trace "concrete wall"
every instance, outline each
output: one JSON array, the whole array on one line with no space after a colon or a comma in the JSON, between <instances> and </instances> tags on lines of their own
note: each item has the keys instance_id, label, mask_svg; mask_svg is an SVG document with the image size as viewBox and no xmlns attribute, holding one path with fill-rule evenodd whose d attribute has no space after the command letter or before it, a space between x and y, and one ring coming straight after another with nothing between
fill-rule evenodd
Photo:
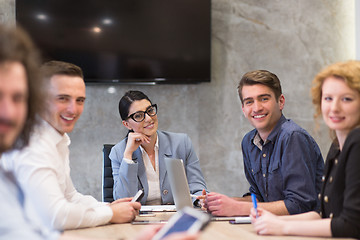
<instances>
[{"instance_id":1,"label":"concrete wall","mask_svg":"<svg viewBox=\"0 0 360 240\"><path fill-rule=\"evenodd\" d=\"M84 112L70 136L72 140L71 149L71 174L76 188L81 192L101 199L102 144L107 143L118 143L126 134L126 129L121 124L117 106L120 97L129 89L137 89L145 92L159 108L159 129L187 133L191 138L201 162L201 166L209 189L236 197L247 191L248 185L243 172L242 154L240 144L243 137L252 128L242 114L241 107L236 88L241 76L248 71L258 69L266 69L276 73L282 82L283 91L286 99L284 114L309 131L315 137L325 155L330 144L326 127L322 125L319 133L314 132L313 109L309 95L312 78L323 67L334 62L355 58L355 21L354 0L212 0L212 82L195 85L174 85L152 86L124 85L105 85L87 86L87 98ZM0 0L0 15L13 12L14 1Z\"/></svg>"}]
</instances>

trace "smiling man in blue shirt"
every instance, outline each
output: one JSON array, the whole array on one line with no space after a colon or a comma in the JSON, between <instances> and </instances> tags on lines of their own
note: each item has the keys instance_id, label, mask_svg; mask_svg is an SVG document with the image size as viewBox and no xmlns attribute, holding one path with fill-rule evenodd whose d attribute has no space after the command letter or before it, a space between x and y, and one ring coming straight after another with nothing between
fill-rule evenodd
<instances>
[{"instance_id":1,"label":"smiling man in blue shirt","mask_svg":"<svg viewBox=\"0 0 360 240\"><path fill-rule=\"evenodd\" d=\"M249 191L255 194L261 207L279 215L296 214L317 209L319 203L318 196L321 186L321 181L324 165L320 150L314 139L303 129L291 120L285 118L282 113L285 103L285 98L282 92L280 82L276 75L266 70L257 70L245 74L239 83L238 90L244 115L255 128L243 138L242 146L245 174L250 185ZM246 194L241 198L234 199L218 193L208 193L205 200L205 206L213 215L222 216L248 215L252 206L250 194Z\"/></svg>"}]
</instances>

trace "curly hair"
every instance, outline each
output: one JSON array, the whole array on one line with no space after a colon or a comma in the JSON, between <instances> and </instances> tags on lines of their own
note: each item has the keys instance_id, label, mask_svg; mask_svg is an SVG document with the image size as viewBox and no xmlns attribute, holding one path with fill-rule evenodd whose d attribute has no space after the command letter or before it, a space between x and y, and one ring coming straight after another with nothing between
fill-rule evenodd
<instances>
[{"instance_id":1,"label":"curly hair","mask_svg":"<svg viewBox=\"0 0 360 240\"><path fill-rule=\"evenodd\" d=\"M22 64L26 71L28 91L27 111L27 115L25 124L14 144L14 148L21 148L27 145L34 126L38 123L38 119L37 115L44 109L43 104L43 99L44 93L42 87L42 79L40 78L39 71L40 58L37 50L29 36L21 27L13 28L0 25L0 64L11 62L18 62Z\"/></svg>"},{"instance_id":2,"label":"curly hair","mask_svg":"<svg viewBox=\"0 0 360 240\"><path fill-rule=\"evenodd\" d=\"M322 88L323 84L325 80L329 77L335 77L344 80L345 82L350 88L355 90L360 93L360 61L354 60L348 60L350 61L340 62L330 65L319 72L315 77L312 82L311 94L313 103L315 108L314 119L321 117L321 110ZM333 131L331 131L332 138L335 136Z\"/></svg>"}]
</instances>

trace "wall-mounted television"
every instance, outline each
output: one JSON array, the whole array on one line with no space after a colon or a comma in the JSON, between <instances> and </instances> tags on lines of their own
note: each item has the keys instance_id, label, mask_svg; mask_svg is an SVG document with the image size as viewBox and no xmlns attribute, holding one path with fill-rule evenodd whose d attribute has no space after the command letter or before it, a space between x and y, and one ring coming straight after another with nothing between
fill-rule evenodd
<instances>
[{"instance_id":1,"label":"wall-mounted television","mask_svg":"<svg viewBox=\"0 0 360 240\"><path fill-rule=\"evenodd\" d=\"M211 52L211 0L16 0L16 17L17 23L27 30L41 51L44 61L53 60L59 60L71 62L78 65L83 69L86 83L184 83L210 82Z\"/></svg>"}]
</instances>

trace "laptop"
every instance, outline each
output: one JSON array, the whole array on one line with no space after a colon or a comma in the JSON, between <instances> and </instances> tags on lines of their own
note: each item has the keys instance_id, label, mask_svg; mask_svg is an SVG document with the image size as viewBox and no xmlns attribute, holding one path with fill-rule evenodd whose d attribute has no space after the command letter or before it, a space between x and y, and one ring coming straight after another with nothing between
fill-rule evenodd
<instances>
[{"instance_id":1,"label":"laptop","mask_svg":"<svg viewBox=\"0 0 360 240\"><path fill-rule=\"evenodd\" d=\"M169 158L165 158L164 160L172 192L174 199L174 200L177 212L186 206L193 207L192 198L191 200L190 192L186 175L184 167L183 160L181 159Z\"/></svg>"},{"instance_id":2,"label":"laptop","mask_svg":"<svg viewBox=\"0 0 360 240\"><path fill-rule=\"evenodd\" d=\"M168 176L174 199L177 212L186 206L193 207L192 198L191 200L190 192L186 175L182 159L165 158L165 164ZM244 217L240 216L232 217L216 217L214 216L210 219L213 221L234 221L234 223L251 223L251 220L249 216Z\"/></svg>"}]
</instances>

